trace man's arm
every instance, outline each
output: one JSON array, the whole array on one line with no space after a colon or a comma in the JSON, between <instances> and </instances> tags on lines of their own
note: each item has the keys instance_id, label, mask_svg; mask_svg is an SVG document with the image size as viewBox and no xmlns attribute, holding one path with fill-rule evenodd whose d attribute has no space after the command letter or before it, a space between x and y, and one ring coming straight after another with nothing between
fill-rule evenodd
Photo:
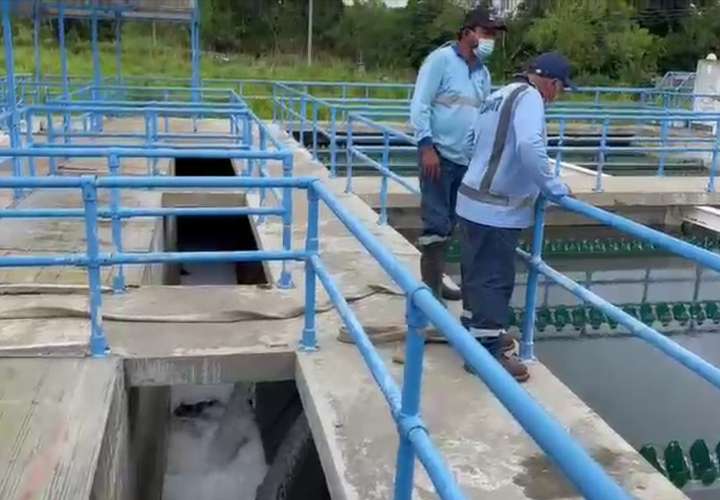
<instances>
[{"instance_id":1,"label":"man's arm","mask_svg":"<svg viewBox=\"0 0 720 500\"><path fill-rule=\"evenodd\" d=\"M521 96L517 103L513 118L513 125L516 136L517 150L521 163L522 171L532 179L546 196L561 196L570 194L569 187L558 178L554 176L550 168L543 131L545 118L543 101L538 92L530 91Z\"/></svg>"},{"instance_id":2,"label":"man's arm","mask_svg":"<svg viewBox=\"0 0 720 500\"><path fill-rule=\"evenodd\" d=\"M419 71L410 108L410 120L413 127L419 150L423 176L432 180L438 179L440 175L440 160L433 146L431 126L431 108L442 79L443 62L441 55L437 52L433 52L426 59Z\"/></svg>"},{"instance_id":3,"label":"man's arm","mask_svg":"<svg viewBox=\"0 0 720 500\"><path fill-rule=\"evenodd\" d=\"M433 52L426 58L419 71L415 85L410 108L410 120L414 130L415 137L419 147L432 146L432 137L430 120L432 104L435 98L442 79L442 71L443 67L441 54L437 52Z\"/></svg>"}]
</instances>

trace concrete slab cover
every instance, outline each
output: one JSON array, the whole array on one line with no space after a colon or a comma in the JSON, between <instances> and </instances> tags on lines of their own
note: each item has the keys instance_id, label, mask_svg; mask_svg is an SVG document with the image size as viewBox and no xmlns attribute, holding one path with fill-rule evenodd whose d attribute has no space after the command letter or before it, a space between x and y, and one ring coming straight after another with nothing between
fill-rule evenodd
<instances>
[{"instance_id":1,"label":"concrete slab cover","mask_svg":"<svg viewBox=\"0 0 720 500\"><path fill-rule=\"evenodd\" d=\"M483 383L463 370L460 358L445 346L430 346L425 364L422 411L432 437L469 498L506 500L519 499L551 500L581 497L489 391ZM397 443L397 433L384 400L355 349L350 346L331 344L316 354L299 354L297 380L333 497L337 499L380 500L392 497ZM658 499L686 498L683 494L658 474L596 414L590 409L541 364L537 363L531 366L532 378L526 389L551 412L606 470L637 498ZM428 476L417 465L414 498L429 499L437 498ZM402 378L402 368L390 363L392 348L384 348L382 354L397 381Z\"/></svg>"},{"instance_id":2,"label":"concrete slab cover","mask_svg":"<svg viewBox=\"0 0 720 500\"><path fill-rule=\"evenodd\" d=\"M121 375L120 362L114 359L99 360L85 359L1 359L0 364L0 378L4 381L0 386L0 498L11 500L45 499L50 500L76 500L90 497L96 469L116 382Z\"/></svg>"}]
</instances>

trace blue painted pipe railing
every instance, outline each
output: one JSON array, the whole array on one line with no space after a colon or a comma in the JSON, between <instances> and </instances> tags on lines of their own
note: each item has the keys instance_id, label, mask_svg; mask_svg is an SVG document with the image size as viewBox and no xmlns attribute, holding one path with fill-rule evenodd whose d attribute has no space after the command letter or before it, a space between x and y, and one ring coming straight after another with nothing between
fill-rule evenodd
<instances>
[{"instance_id":1,"label":"blue painted pipe railing","mask_svg":"<svg viewBox=\"0 0 720 500\"><path fill-rule=\"evenodd\" d=\"M405 382L401 396L392 378L338 290L327 286L329 274L318 264L316 270L342 317L387 401L402 433L398 458L395 498L408 498L412 491L413 461L416 456L422 462L442 498L466 498L456 488L442 460L432 448L418 410L423 344L417 332L428 320L437 327L466 362L475 369L481 378L524 428L560 468L584 496L591 499L620 499L629 498L586 453L583 449L570 439L565 429L548 415L477 342L433 296L429 289L416 280L373 235L349 213L324 185L316 181L313 185L322 201L361 243L406 294L408 299L408 329L417 337L406 344Z\"/></svg>"},{"instance_id":2,"label":"blue painted pipe railing","mask_svg":"<svg viewBox=\"0 0 720 500\"><path fill-rule=\"evenodd\" d=\"M568 290L580 299L597 308L638 336L720 389L720 370L716 367L549 267L542 260L545 199L540 198L536 206L536 220L531 254L518 251L528 264L529 270L526 303L527 308L522 328L521 356L528 361L534 358L534 331L538 281L540 273ZM712 152L713 164L709 178L708 190L713 190L720 144L720 133L713 139L702 141L712 143L711 147L671 147L667 131L672 120L717 120L719 115L685 112L645 112L642 117L662 123L664 132L658 140L661 145L642 148L608 146L610 119L637 120L637 115L625 112L610 113L605 111L594 113L581 109L576 111L564 110L550 117L561 121L561 148L548 148L553 151L600 151L597 190L603 189L600 179L607 154L611 151L636 151L640 149L661 154L659 174L663 174L664 157L667 153L675 151ZM352 159L359 159L382 173L381 205L386 202L387 180L393 180L410 192L417 194L417 189L388 169L388 156L393 149L386 140L389 135L403 139L410 144L414 143L412 137L364 115L350 112L346 114L348 122L346 140L348 178L346 191L352 191ZM571 198L566 197L553 200L563 208L588 217L717 271L720 271L720 257L716 254ZM420 314L417 310L417 304L408 304L408 338L406 346L405 380L415 385L420 386L420 372L417 364L422 362L422 340L416 333L424 324L425 317L438 327L445 326L441 320L436 322L426 309ZM562 147L564 125L569 119L598 119L602 121L600 148ZM408 487L412 482L412 467L407 463L415 457L407 442L401 438L395 498L407 498ZM353 142L354 120L368 127L383 136L383 147L357 147ZM415 416L417 407L417 393L405 386L403 392L403 403L400 407ZM285 112L305 120L302 110L298 113L292 107L296 98L291 96L277 102ZM441 328L453 346L460 349L464 347L461 339L453 339L450 328ZM369 149L382 153L382 160L376 161L364 152ZM386 222L385 210L381 207L380 223ZM482 360L477 366L487 366L488 360ZM481 375L484 381L493 388L487 377ZM505 402L500 394L496 393L501 401ZM379 384L382 377L375 377ZM382 263L375 252L370 251Z\"/></svg>"},{"instance_id":3,"label":"blue painted pipe railing","mask_svg":"<svg viewBox=\"0 0 720 500\"><path fill-rule=\"evenodd\" d=\"M564 103L557 107L548 109L547 118L549 123L559 120L559 136L550 136L557 141L557 146L548 147L548 151L556 154L556 171L560 173L564 154L574 153L597 155L596 191L603 191L602 171L615 165L613 159L629 154L636 155L657 156L657 175L664 175L669 154L705 153L710 159L708 190L714 192L716 171L720 165L720 131L715 136L675 137L668 131L680 122L686 125L698 122L715 124L720 129L720 114L678 110L646 108L611 108L603 107L589 108L586 103ZM378 120L407 119L408 104L385 105L390 99L365 99L363 105L353 104L364 100L352 98L319 98L307 93L307 86L277 83L273 87L273 115L289 129L294 121L300 125L299 138L302 144L305 127L309 126L313 139L313 155L317 157L317 135L328 139L330 152L329 163L331 175L335 177L338 167L336 153L337 143L344 140L346 151L346 183L348 192L352 189L352 158L360 159L362 163L375 169L381 174L381 192L385 192L388 178L403 185L406 189L413 190L405 180L381 166L388 166L390 153L405 151L406 147L393 144L383 152L383 159L367 156L368 146L359 147L353 144L351 130L358 124L381 136L389 136L396 140L404 140L406 144L415 145L414 138L393 125L382 123ZM662 132L658 137L643 137L647 132L633 138L634 144L626 146L614 144L611 138L612 127L619 123L630 123L634 126L645 124L653 126L659 125ZM568 136L568 123L574 121L600 123L600 147L575 145L580 136ZM338 138L337 119L345 120L346 137ZM324 110L324 116L332 119L329 127L321 126L318 109ZM387 208L381 199L381 219ZM312 113L307 112L307 103L311 103Z\"/></svg>"},{"instance_id":4,"label":"blue painted pipe railing","mask_svg":"<svg viewBox=\"0 0 720 500\"><path fill-rule=\"evenodd\" d=\"M90 348L93 355L104 356L109 348L103 329L101 268L108 266L155 263L277 260L304 260L306 264L306 308L310 305L302 333L301 348L311 352L317 345L315 318L315 280L319 279L333 301L388 402L400 433L395 495L399 499L411 498L415 457L423 464L442 498L453 499L465 498L447 465L432 442L419 413L423 344L420 332L427 320L436 325L462 357L474 368L500 400L586 497L592 499L629 498L568 434L566 430L549 416L460 325L436 300L428 289L417 281L372 234L355 219L323 184L311 178L291 178L271 179L236 177L169 178L147 177L65 177L37 178L0 178L0 188L81 188L83 195L87 248L86 253L52 256L0 256L0 267L31 266L82 266L88 269L91 331ZM103 252L99 244L98 219L109 212L98 207L98 189L179 188L219 188L277 187L283 190L297 188L308 189L309 215L305 250L299 251L286 247L281 251L220 252ZM411 338L408 344L405 383L400 391L319 257L318 230L319 202L324 203L363 245L408 296L408 322ZM162 215L191 213L197 209L163 208ZM203 208L202 214L225 213L230 209ZM54 216L79 216L78 210L66 209ZM115 210L129 217L134 214L111 204L109 215ZM22 216L23 209L14 209L10 212L14 217ZM245 208L244 213L258 215L259 209ZM287 217L287 206L283 203L283 208L276 213ZM35 208L26 214L33 217L41 214ZM146 215L156 215L152 209L143 209Z\"/></svg>"}]
</instances>

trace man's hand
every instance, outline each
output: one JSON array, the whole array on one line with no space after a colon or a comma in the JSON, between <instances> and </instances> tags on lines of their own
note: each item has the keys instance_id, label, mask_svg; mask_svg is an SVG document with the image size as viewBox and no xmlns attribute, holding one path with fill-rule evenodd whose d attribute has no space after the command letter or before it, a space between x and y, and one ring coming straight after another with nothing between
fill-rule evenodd
<instances>
[{"instance_id":1,"label":"man's hand","mask_svg":"<svg viewBox=\"0 0 720 500\"><path fill-rule=\"evenodd\" d=\"M433 146L431 146L421 148L421 160L422 174L424 177L433 181L439 180L441 176L440 165L440 160L438 155Z\"/></svg>"}]
</instances>

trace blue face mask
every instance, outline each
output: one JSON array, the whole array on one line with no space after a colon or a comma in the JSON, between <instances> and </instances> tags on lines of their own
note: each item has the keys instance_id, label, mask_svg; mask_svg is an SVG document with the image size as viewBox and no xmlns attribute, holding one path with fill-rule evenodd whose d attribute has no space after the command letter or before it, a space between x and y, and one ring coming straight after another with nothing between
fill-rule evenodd
<instances>
[{"instance_id":1,"label":"blue face mask","mask_svg":"<svg viewBox=\"0 0 720 500\"><path fill-rule=\"evenodd\" d=\"M474 54L480 61L484 61L488 59L494 51L495 41L494 39L480 39L478 44L473 50Z\"/></svg>"}]
</instances>

